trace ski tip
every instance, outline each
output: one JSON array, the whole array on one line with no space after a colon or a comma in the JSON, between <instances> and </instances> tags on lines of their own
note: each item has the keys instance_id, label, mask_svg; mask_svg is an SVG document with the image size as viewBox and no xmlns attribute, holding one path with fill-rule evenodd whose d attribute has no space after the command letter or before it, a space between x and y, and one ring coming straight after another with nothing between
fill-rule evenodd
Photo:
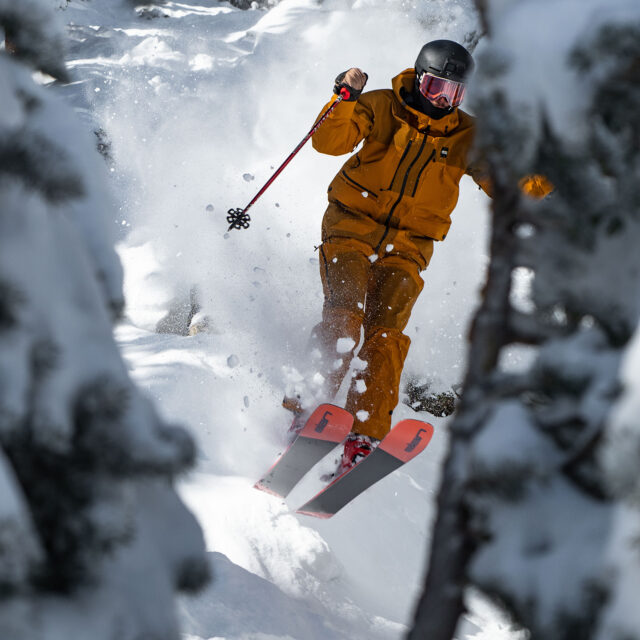
<instances>
[{"instance_id":1,"label":"ski tip","mask_svg":"<svg viewBox=\"0 0 640 640\"><path fill-rule=\"evenodd\" d=\"M258 481L258 482L253 485L253 488L264 492L274 497L279 498L284 498L284 496L280 494Z\"/></svg>"},{"instance_id":2,"label":"ski tip","mask_svg":"<svg viewBox=\"0 0 640 640\"><path fill-rule=\"evenodd\" d=\"M298 514L321 519L330 519L334 514L330 513L318 512L302 509L300 509L295 512Z\"/></svg>"}]
</instances>

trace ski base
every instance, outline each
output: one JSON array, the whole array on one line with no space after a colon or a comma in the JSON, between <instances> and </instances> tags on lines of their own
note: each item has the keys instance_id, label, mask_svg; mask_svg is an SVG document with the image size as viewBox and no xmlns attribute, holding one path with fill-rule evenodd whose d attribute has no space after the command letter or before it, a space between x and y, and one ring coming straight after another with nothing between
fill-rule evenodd
<instances>
[{"instance_id":1,"label":"ski base","mask_svg":"<svg viewBox=\"0 0 640 640\"><path fill-rule=\"evenodd\" d=\"M349 470L337 478L296 511L300 514L325 519L330 518L355 498L379 481L415 457L427 447L435 431L431 424L413 419L405 419L396 424L373 452Z\"/></svg>"}]
</instances>

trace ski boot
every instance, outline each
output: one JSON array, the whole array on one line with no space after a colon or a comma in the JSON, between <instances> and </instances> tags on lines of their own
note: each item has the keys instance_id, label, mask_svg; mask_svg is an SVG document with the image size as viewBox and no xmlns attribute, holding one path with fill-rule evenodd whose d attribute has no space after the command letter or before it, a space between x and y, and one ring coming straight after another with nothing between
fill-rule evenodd
<instances>
[{"instance_id":1,"label":"ski boot","mask_svg":"<svg viewBox=\"0 0 640 640\"><path fill-rule=\"evenodd\" d=\"M359 434L351 433L347 438L344 444L344 448L336 470L332 473L321 476L321 480L328 482L344 474L373 451L381 441L372 437Z\"/></svg>"}]
</instances>

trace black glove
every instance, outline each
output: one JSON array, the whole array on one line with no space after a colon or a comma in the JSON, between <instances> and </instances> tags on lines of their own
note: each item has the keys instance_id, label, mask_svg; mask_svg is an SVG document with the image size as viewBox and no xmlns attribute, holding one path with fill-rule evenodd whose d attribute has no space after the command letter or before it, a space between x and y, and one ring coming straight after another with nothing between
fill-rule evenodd
<instances>
[{"instance_id":1,"label":"black glove","mask_svg":"<svg viewBox=\"0 0 640 640\"><path fill-rule=\"evenodd\" d=\"M343 80L347 72L347 71L341 73L336 77L333 90L334 93L340 95L341 88L345 88L349 93L349 98L343 98L347 101L356 101L361 94L364 87L361 89L356 89L347 84L343 82ZM365 73L366 77L368 81L368 74Z\"/></svg>"}]
</instances>

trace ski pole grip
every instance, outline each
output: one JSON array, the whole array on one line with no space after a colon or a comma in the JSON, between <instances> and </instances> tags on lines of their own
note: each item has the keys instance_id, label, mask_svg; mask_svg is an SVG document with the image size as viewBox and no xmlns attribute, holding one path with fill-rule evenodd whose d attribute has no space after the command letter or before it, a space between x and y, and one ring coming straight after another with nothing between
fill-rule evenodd
<instances>
[{"instance_id":1,"label":"ski pole grip","mask_svg":"<svg viewBox=\"0 0 640 640\"><path fill-rule=\"evenodd\" d=\"M344 100L348 101L351 95L350 91L345 87L342 87L340 90L340 94Z\"/></svg>"}]
</instances>

